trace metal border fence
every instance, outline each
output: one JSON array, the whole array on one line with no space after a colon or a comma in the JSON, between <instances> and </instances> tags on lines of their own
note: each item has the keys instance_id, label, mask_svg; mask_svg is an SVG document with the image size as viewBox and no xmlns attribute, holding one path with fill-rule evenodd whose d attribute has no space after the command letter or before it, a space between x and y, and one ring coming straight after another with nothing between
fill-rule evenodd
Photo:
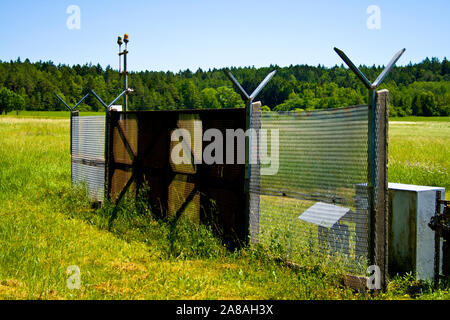
<instances>
[{"instance_id":1,"label":"metal border fence","mask_svg":"<svg viewBox=\"0 0 450 320\"><path fill-rule=\"evenodd\" d=\"M147 196L154 215L165 218L178 219L185 216L194 221L209 223L229 246L235 247L245 242L248 236L248 216L245 209L245 194L244 190L245 172L245 164L234 163L208 164L201 160L206 146L203 142L203 133L209 129L219 130L224 136L227 130L245 130L245 109L200 109L202 110L108 112L108 147L106 175L106 198L118 204L128 191L136 195L145 187L149 189ZM174 148L177 143L187 144L185 149L189 154L190 163L175 163L171 157ZM173 141L173 133L178 129L183 129L190 137L183 136L181 141ZM237 148L234 148L234 159L237 159ZM116 210L111 219L116 217ZM221 153L225 156L225 148Z\"/></svg>"},{"instance_id":2,"label":"metal border fence","mask_svg":"<svg viewBox=\"0 0 450 320\"><path fill-rule=\"evenodd\" d=\"M365 189L368 195L367 252L368 264L379 266L381 273L382 288L387 286L387 244L388 216L387 212L388 204L387 172L388 150L388 108L389 92L385 90L376 91L378 87L388 74L405 50L398 52L375 81L371 83L364 75L341 50L334 48L337 53L364 84L369 92L368 106L367 175L367 183L359 186L361 190ZM112 199L113 180L111 166L116 161L117 155L114 144L119 137L123 142L122 150L129 155L128 164L121 164L130 168L127 181L122 184L121 192L117 194L115 200L117 204L135 179L140 183L141 179L132 173L142 164L142 160L127 141L123 130L118 129L117 123L122 119L130 118L136 112L113 112L110 107L119 99L133 90L126 88L120 95L109 104L104 103L98 95L91 89L91 93L99 100L106 110L106 116L96 124L96 129L90 132L96 138L98 148L94 147L90 150L79 146L80 143L93 146L92 141L88 136L82 136L89 133L89 125L82 127L77 113L74 109L85 99L87 95L72 108L59 98L71 113L71 145L72 167L72 182L77 183L84 179L88 184L88 188L93 199L101 201L101 194L104 189L104 199ZM259 185L261 181L261 163L252 164L249 161L258 150L258 146L254 142L256 138L250 135L246 143L246 161L242 183L242 192L245 198L244 212L246 217L236 220L240 226L235 225L227 230L241 230L239 238L243 241L247 234L253 244L258 243L261 202L259 196L251 192L251 185ZM243 124L238 126L247 129L261 129L261 105L253 101L274 75L275 71L268 75L252 94L248 94L227 69L226 74L233 83L247 103L245 110L239 113ZM173 114L198 114L198 110L173 111ZM136 130L136 146L147 138L145 133L141 138ZM157 115L157 111L149 111L146 115ZM174 128L178 125L175 120L169 128ZM82 172L77 167L90 167ZM104 158L98 155L104 151ZM136 128L143 128L136 124ZM208 121L206 116L203 121ZM95 168L95 173L90 169ZM169 207L168 201L165 208ZM103 176L99 172L103 170ZM205 190L204 185L200 189ZM287 196L281 193L281 197Z\"/></svg>"}]
</instances>

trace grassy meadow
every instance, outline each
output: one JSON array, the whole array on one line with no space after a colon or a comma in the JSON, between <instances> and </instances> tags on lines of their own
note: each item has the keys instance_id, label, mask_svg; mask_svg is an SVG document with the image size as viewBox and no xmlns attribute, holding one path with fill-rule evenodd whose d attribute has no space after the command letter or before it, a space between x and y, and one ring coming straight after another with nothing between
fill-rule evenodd
<instances>
[{"instance_id":1,"label":"grassy meadow","mask_svg":"<svg viewBox=\"0 0 450 320\"><path fill-rule=\"evenodd\" d=\"M195 226L186 221L175 224L155 220L143 204L126 200L120 208L118 218L109 231L108 224L112 209L109 204L100 209L91 207L83 188L72 189L70 179L69 120L63 114L30 114L0 116L0 299L413 299L450 299L448 286L433 290L430 283L417 283L410 274L392 279L387 292L378 294L358 294L343 286L340 281L342 270L328 261L304 268L292 268L268 258L265 251L258 247L254 250L244 249L233 252L226 250L206 226ZM450 190L449 163L450 121L422 121L416 123L411 119L403 122L391 121L389 146L390 182L396 182L443 186ZM81 289L68 290L66 269L73 264L81 269Z\"/></svg>"},{"instance_id":2,"label":"grassy meadow","mask_svg":"<svg viewBox=\"0 0 450 320\"><path fill-rule=\"evenodd\" d=\"M431 118L436 121L423 121L422 117L415 123L413 118L408 121L399 121L393 118L390 122L389 139L389 182L446 187L446 199L450 199L450 119Z\"/></svg>"},{"instance_id":3,"label":"grassy meadow","mask_svg":"<svg viewBox=\"0 0 450 320\"><path fill-rule=\"evenodd\" d=\"M24 118L29 118L50 119L70 119L70 113L68 110L62 111L28 111L24 110L22 111L12 111L6 114L5 117ZM84 111L80 111L80 116L90 116L103 115L106 113L104 112Z\"/></svg>"}]
</instances>

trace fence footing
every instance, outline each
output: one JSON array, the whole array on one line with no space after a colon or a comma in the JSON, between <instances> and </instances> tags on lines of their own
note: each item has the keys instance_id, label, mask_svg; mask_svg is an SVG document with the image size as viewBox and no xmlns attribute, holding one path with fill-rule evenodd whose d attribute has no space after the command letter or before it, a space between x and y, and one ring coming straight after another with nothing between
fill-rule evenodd
<instances>
[{"instance_id":1,"label":"fence footing","mask_svg":"<svg viewBox=\"0 0 450 320\"><path fill-rule=\"evenodd\" d=\"M367 285L368 277L362 276L353 275L349 274L345 274L342 279L343 283L346 287L348 287L353 290L360 292L368 292Z\"/></svg>"}]
</instances>

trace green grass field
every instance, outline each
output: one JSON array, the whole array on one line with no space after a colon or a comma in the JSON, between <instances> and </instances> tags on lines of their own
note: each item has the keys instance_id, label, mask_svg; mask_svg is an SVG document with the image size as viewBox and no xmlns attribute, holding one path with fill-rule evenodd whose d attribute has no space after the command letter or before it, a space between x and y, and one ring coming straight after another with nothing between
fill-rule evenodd
<instances>
[{"instance_id":1,"label":"green grass field","mask_svg":"<svg viewBox=\"0 0 450 320\"><path fill-rule=\"evenodd\" d=\"M450 117L426 117L412 116L409 116L405 117L393 117L388 120L391 122L439 122L448 122L450 121Z\"/></svg>"},{"instance_id":2,"label":"green grass field","mask_svg":"<svg viewBox=\"0 0 450 320\"><path fill-rule=\"evenodd\" d=\"M191 225L186 221L173 225L157 221L139 204L125 203L111 231L107 229L111 206L95 209L90 207L83 190L72 190L70 180L69 121L50 113L46 115L0 116L0 299L411 299L450 299L448 288L433 290L430 284L417 283L409 275L392 279L388 292L379 295L357 294L340 284L342 270L326 261L301 269L293 269L269 259L261 248L231 252L225 250L207 227ZM450 122L430 122L413 123L390 123L390 181L450 187L448 171L449 163ZM67 267L77 265L81 271L81 290L67 289Z\"/></svg>"},{"instance_id":3,"label":"green grass field","mask_svg":"<svg viewBox=\"0 0 450 320\"><path fill-rule=\"evenodd\" d=\"M61 119L70 118L70 112L68 111L11 111L5 116L7 117L22 118L29 118L50 119ZM80 116L90 116L103 115L106 113L104 112L79 112Z\"/></svg>"},{"instance_id":4,"label":"green grass field","mask_svg":"<svg viewBox=\"0 0 450 320\"><path fill-rule=\"evenodd\" d=\"M421 118L419 122L412 122L411 120L405 122L391 121L389 131L389 182L401 183L432 186L440 186L446 188L446 199L450 199L450 121L435 121L423 122Z\"/></svg>"}]
</instances>

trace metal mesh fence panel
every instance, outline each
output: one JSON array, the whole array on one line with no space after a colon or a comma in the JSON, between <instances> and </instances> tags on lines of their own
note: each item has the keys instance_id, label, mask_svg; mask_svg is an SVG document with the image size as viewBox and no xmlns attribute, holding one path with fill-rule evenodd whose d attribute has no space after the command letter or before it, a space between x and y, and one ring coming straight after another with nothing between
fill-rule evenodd
<instances>
[{"instance_id":1,"label":"metal mesh fence panel","mask_svg":"<svg viewBox=\"0 0 450 320\"><path fill-rule=\"evenodd\" d=\"M105 172L105 161L104 157L105 147L105 116L84 116L86 117L72 116L72 139L71 143L72 167L72 183L75 184L85 183L88 189L91 199L97 201L102 201L104 196Z\"/></svg>"},{"instance_id":2,"label":"metal mesh fence panel","mask_svg":"<svg viewBox=\"0 0 450 320\"><path fill-rule=\"evenodd\" d=\"M306 112L262 112L259 117L254 115L252 126L256 128L261 127L257 147L259 156L260 176L252 173L250 188L251 198L258 197L259 215L250 213L250 224L252 239L271 250L286 256L292 261L301 260L305 257L312 259L332 258L348 271L359 273L365 273L368 255L368 193L367 188L368 172L368 106L357 106L347 108Z\"/></svg>"}]
</instances>

